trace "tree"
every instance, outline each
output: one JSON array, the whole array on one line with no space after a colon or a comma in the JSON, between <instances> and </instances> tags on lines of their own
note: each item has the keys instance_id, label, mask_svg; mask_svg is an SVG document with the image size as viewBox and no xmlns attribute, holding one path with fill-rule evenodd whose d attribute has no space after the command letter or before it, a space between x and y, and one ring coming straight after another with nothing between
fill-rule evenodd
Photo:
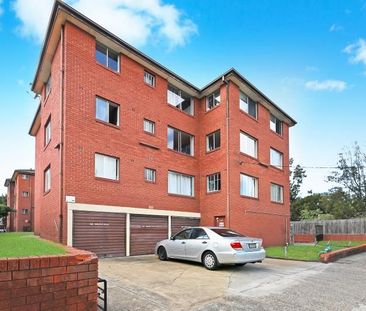
<instances>
[{"instance_id":1,"label":"tree","mask_svg":"<svg viewBox=\"0 0 366 311\"><path fill-rule=\"evenodd\" d=\"M366 215L366 154L361 149L356 141L352 149L347 150L345 153L340 153L337 170L332 172L330 176L328 176L328 181L337 183L341 185L345 191L349 193L352 204L355 210L355 215L352 217L357 217Z\"/></svg>"},{"instance_id":2,"label":"tree","mask_svg":"<svg viewBox=\"0 0 366 311\"><path fill-rule=\"evenodd\" d=\"M0 223L3 223L1 224L6 225L7 221L7 218L10 212L14 212L14 210L6 205L2 204L0 204Z\"/></svg>"},{"instance_id":3,"label":"tree","mask_svg":"<svg viewBox=\"0 0 366 311\"><path fill-rule=\"evenodd\" d=\"M290 162L290 200L291 216L291 220L299 220L300 218L300 212L301 212L299 208L300 207L296 202L299 198L301 187L303 180L307 177L305 169L300 166L301 165L296 165L294 169L291 169L291 168L293 164L293 158L291 158L289 164Z\"/></svg>"}]
</instances>

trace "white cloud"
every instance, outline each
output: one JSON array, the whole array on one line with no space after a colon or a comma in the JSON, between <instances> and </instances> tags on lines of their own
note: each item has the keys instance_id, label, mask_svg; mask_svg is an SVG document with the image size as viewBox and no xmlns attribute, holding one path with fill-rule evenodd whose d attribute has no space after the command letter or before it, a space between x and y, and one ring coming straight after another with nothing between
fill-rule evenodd
<instances>
[{"instance_id":1,"label":"white cloud","mask_svg":"<svg viewBox=\"0 0 366 311\"><path fill-rule=\"evenodd\" d=\"M336 32L344 29L343 28L343 27L339 25L333 24L332 24L329 30L331 32Z\"/></svg>"},{"instance_id":2,"label":"white cloud","mask_svg":"<svg viewBox=\"0 0 366 311\"><path fill-rule=\"evenodd\" d=\"M340 92L346 89L347 87L347 83L343 81L339 80L326 80L322 81L314 80L313 81L309 81L305 83L305 87L308 89L316 91L336 91Z\"/></svg>"},{"instance_id":3,"label":"white cloud","mask_svg":"<svg viewBox=\"0 0 366 311\"><path fill-rule=\"evenodd\" d=\"M67 2L75 8L113 33L130 43L137 46L141 46L145 44L150 40L157 42L163 42L168 44L169 48L185 45L189 39L191 35L197 33L197 27L191 20L183 16L183 13L173 5L169 4L165 4L160 0L96 0L92 1L88 0L68 0ZM36 10L33 1L25 0L15 0L13 5L16 15L21 22L20 29L21 33L25 36L35 38L39 43L43 40L52 6L54 0L37 0Z\"/></svg>"},{"instance_id":4,"label":"white cloud","mask_svg":"<svg viewBox=\"0 0 366 311\"><path fill-rule=\"evenodd\" d=\"M366 42L365 40L361 38L355 43L349 45L344 48L343 52L344 52L350 55L349 61L356 64L359 63L366 65Z\"/></svg>"}]
</instances>

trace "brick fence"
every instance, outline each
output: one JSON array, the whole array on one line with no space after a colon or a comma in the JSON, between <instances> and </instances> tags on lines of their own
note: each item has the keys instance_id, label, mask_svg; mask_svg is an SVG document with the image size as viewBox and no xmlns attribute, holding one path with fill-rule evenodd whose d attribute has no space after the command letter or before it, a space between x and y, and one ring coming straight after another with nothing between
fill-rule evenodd
<instances>
[{"instance_id":1,"label":"brick fence","mask_svg":"<svg viewBox=\"0 0 366 311\"><path fill-rule=\"evenodd\" d=\"M71 248L67 248L68 254L64 255L32 257L0 259L0 311L41 311L46 310L61 311L70 311L97 310L97 288L98 266L98 258L92 253Z\"/></svg>"}]
</instances>

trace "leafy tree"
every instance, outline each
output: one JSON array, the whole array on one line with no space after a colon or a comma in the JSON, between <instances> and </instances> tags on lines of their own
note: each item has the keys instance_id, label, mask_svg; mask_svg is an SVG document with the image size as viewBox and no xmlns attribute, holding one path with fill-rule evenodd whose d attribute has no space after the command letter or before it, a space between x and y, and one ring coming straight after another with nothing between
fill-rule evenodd
<instances>
[{"instance_id":1,"label":"leafy tree","mask_svg":"<svg viewBox=\"0 0 366 311\"><path fill-rule=\"evenodd\" d=\"M7 218L10 212L14 212L15 211L6 205L2 204L0 204L0 223L4 224L4 226L7 222Z\"/></svg>"},{"instance_id":2,"label":"leafy tree","mask_svg":"<svg viewBox=\"0 0 366 311\"><path fill-rule=\"evenodd\" d=\"M328 181L340 184L344 190L348 192L352 201L352 205L355 209L353 218L354 217L366 215L366 154L361 149L356 141L352 149L347 150L345 153L340 153L339 156L338 166L337 170L332 172L330 176L328 176Z\"/></svg>"},{"instance_id":3,"label":"leafy tree","mask_svg":"<svg viewBox=\"0 0 366 311\"><path fill-rule=\"evenodd\" d=\"M299 200L299 196L302 184L304 179L307 177L305 169L300 166L301 165L296 165L294 169L290 169L290 198L291 216L291 220L299 220L300 218L301 209L298 209L302 206L298 204L296 204L297 200ZM292 167L293 163L293 158L291 158L290 161L290 167Z\"/></svg>"}]
</instances>

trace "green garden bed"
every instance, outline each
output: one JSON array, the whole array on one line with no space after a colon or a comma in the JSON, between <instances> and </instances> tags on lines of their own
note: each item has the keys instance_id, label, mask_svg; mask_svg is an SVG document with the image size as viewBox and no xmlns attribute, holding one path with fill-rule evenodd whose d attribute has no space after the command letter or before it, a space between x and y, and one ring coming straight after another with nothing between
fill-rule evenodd
<instances>
[{"instance_id":1,"label":"green garden bed","mask_svg":"<svg viewBox=\"0 0 366 311\"><path fill-rule=\"evenodd\" d=\"M65 248L62 245L47 241L40 238L36 236L31 233L0 233L0 258L15 257L39 256L46 255L54 255L65 254L66 252Z\"/></svg>"},{"instance_id":2,"label":"green garden bed","mask_svg":"<svg viewBox=\"0 0 366 311\"><path fill-rule=\"evenodd\" d=\"M290 245L288 248L288 253L286 257L284 246L270 247L266 248L267 257L273 258L288 259L292 260L315 261L319 261L319 253L328 245L328 241L323 241L315 245L306 244L302 245L298 244L294 245ZM333 251L359 245L366 244L366 241L329 241Z\"/></svg>"}]
</instances>

